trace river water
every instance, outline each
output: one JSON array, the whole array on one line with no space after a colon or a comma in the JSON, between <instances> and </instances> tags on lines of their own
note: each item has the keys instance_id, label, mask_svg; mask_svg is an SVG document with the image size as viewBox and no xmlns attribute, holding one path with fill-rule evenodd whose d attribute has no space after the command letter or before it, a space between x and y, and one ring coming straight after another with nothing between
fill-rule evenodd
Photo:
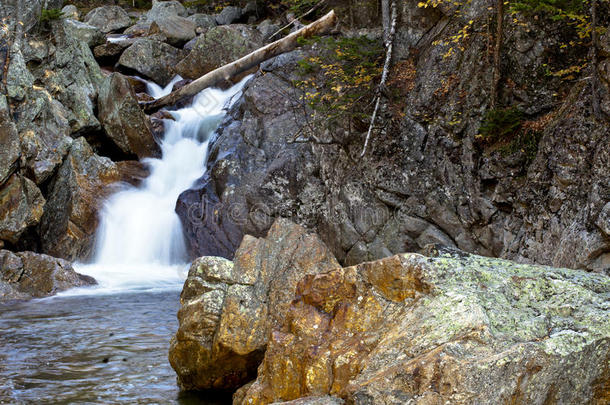
<instances>
[{"instance_id":1,"label":"river water","mask_svg":"<svg viewBox=\"0 0 610 405\"><path fill-rule=\"evenodd\" d=\"M163 158L146 160L151 175L140 186L118 185L115 193L109 198L100 214L100 225L97 232L94 260L90 263L73 265L78 272L96 277L99 286L71 290L54 297L26 302L0 304L0 404L118 404L213 404L230 403L230 398L180 393L167 358L170 340L178 327L176 316L179 306L179 296L188 268L185 245L180 221L174 210L178 196L204 174L209 138L224 117L228 106L237 99L248 78L228 90L208 89L198 95L189 107L171 113L176 120L166 122L166 130L161 146ZM156 98L170 92L171 85L163 89L149 82L149 93Z\"/></svg>"}]
</instances>

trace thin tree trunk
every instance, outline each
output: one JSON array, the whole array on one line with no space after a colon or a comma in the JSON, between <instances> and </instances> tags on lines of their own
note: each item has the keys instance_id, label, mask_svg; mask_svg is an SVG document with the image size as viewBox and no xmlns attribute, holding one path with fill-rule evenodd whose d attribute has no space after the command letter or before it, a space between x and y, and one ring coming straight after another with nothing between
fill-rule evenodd
<instances>
[{"instance_id":1,"label":"thin tree trunk","mask_svg":"<svg viewBox=\"0 0 610 405\"><path fill-rule=\"evenodd\" d=\"M497 0L497 10L496 16L497 16L496 39L494 51L493 73L491 95L491 108L496 108L498 101L499 86L501 79L501 58L503 38L504 0Z\"/></svg>"},{"instance_id":2,"label":"thin tree trunk","mask_svg":"<svg viewBox=\"0 0 610 405\"><path fill-rule=\"evenodd\" d=\"M393 43L396 30L397 16L397 11L396 2L392 0L392 21L390 30L386 44L386 56L382 73L380 84L379 84L377 97L373 114L363 149L360 156L362 158L366 153L378 112L382 95L383 95L391 64L393 48Z\"/></svg>"},{"instance_id":3,"label":"thin tree trunk","mask_svg":"<svg viewBox=\"0 0 610 405\"><path fill-rule=\"evenodd\" d=\"M592 0L591 5L591 17L592 39L590 52L592 64L592 80L591 84L592 90L592 103L594 116L597 118L602 118L600 103L599 87L600 87L598 56L598 44L597 21L597 0Z\"/></svg>"},{"instance_id":4,"label":"thin tree trunk","mask_svg":"<svg viewBox=\"0 0 610 405\"><path fill-rule=\"evenodd\" d=\"M390 12L390 4L389 0L381 0L382 23L384 36L383 34L384 43L388 41L391 28L390 25L391 24L390 17L391 19Z\"/></svg>"},{"instance_id":5,"label":"thin tree trunk","mask_svg":"<svg viewBox=\"0 0 610 405\"><path fill-rule=\"evenodd\" d=\"M338 19L333 10L325 16L303 28L279 40L265 46L233 62L223 66L208 73L189 84L155 101L141 104L144 110L149 113L154 112L165 106L174 104L178 101L184 98L196 95L203 90L214 85L223 80L226 80L246 71L251 68L273 57L292 50L297 47L299 38L307 38L317 34L325 33L334 27Z\"/></svg>"}]
</instances>

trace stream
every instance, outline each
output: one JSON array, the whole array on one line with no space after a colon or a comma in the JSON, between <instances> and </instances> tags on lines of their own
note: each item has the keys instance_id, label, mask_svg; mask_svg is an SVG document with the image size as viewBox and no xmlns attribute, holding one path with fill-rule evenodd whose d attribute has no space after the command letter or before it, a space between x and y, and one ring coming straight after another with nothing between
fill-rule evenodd
<instances>
[{"instance_id":1,"label":"stream","mask_svg":"<svg viewBox=\"0 0 610 405\"><path fill-rule=\"evenodd\" d=\"M208 89L200 93L189 107L171 112L175 120L166 120L164 139L161 143L162 158L144 160L150 169L150 176L138 187L117 184L116 192L105 202L97 232L94 258L91 263L73 265L77 272L92 276L99 282L97 286L70 290L53 297L25 302L0 304L0 404L73 404L78 403L111 404L231 404L231 397L180 393L176 383L176 376L167 359L170 340L178 328L179 295L188 270L186 250L181 223L174 210L178 196L204 174L209 139L224 117L228 106L238 98L249 77L245 79L228 90ZM177 78L164 89L148 82L148 91L155 98L168 94Z\"/></svg>"}]
</instances>

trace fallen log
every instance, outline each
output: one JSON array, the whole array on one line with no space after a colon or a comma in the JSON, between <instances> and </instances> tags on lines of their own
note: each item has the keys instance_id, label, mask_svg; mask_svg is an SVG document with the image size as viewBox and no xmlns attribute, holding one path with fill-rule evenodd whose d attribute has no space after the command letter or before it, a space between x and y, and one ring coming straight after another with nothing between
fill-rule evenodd
<instances>
[{"instance_id":1,"label":"fallen log","mask_svg":"<svg viewBox=\"0 0 610 405\"><path fill-rule=\"evenodd\" d=\"M214 70L206 74L187 85L169 94L154 101L140 103L141 107L148 113L152 113L157 111L164 106L173 105L183 98L194 96L203 90L216 84L224 80L227 80L273 57L297 48L299 38L306 38L327 32L335 26L337 18L333 10L323 17L299 30L294 32L283 38L265 46L235 61Z\"/></svg>"}]
</instances>

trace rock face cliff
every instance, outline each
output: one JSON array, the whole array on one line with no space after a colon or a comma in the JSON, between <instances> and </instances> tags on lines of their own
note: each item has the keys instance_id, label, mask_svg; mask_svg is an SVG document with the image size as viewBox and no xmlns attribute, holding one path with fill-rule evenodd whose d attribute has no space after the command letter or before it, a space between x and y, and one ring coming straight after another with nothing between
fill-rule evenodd
<instances>
[{"instance_id":1,"label":"rock face cliff","mask_svg":"<svg viewBox=\"0 0 610 405\"><path fill-rule=\"evenodd\" d=\"M460 14L453 8L419 8L415 1L402 1L392 77L392 101L387 103L367 154L358 159L367 129L315 127L319 140L303 143L294 141L309 123L294 82L305 79L298 74L301 60L317 55L319 48L296 51L266 63L246 88L242 102L237 105L212 144L208 173L195 188L182 194L177 209L182 218L193 255L213 254L231 258L244 233L262 236L277 217L287 217L317 231L342 263L354 264L420 248L429 243L441 243L475 253L525 262L606 271L610 268L610 238L608 234L610 135L608 123L591 115L591 87L587 81L567 82L546 74L547 62L569 56L556 53L562 39L554 35L558 27L532 19L506 28L502 63L503 83L500 99L503 105L517 107L527 118L526 124L535 128L526 142L510 148L484 143L479 134L489 105L492 71L487 23L493 16L493 2L478 1L462 6ZM444 45L466 25L470 33L459 49L448 55ZM606 67L608 53L602 53L603 100L608 100Z\"/></svg>"},{"instance_id":2,"label":"rock face cliff","mask_svg":"<svg viewBox=\"0 0 610 405\"><path fill-rule=\"evenodd\" d=\"M530 265L472 255L453 249L429 245L424 254L404 254L345 268L339 267L323 244L300 226L278 219L265 239L244 238L233 263L224 259L204 257L194 263L182 294L181 324L170 351L170 359L184 388L235 389L256 372L256 363L264 353L255 381L245 385L234 394L234 404L269 404L306 398L294 403L417 404L494 404L605 403L608 399L610 340L610 279L602 274Z\"/></svg>"}]
</instances>

